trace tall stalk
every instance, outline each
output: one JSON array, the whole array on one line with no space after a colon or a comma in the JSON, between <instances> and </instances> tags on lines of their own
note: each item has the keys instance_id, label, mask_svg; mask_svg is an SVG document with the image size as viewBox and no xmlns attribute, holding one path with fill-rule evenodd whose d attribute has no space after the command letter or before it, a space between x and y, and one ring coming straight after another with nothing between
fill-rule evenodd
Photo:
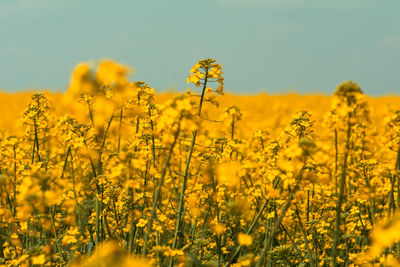
<instances>
[{"instance_id":1,"label":"tall stalk","mask_svg":"<svg viewBox=\"0 0 400 267\"><path fill-rule=\"evenodd\" d=\"M156 212L158 203L160 198L162 186L169 167L171 158L172 158L173 150L177 142L179 135L181 127L181 121L183 116L182 112L181 114L178 123L178 128L175 133L173 141L171 145L166 159L162 171L161 175L159 179L155 190L154 197L152 202L152 206L151 215L147 224L147 231L144 237L143 249L142 250L142 255L146 255L147 254L147 250L150 234L152 230L153 223L156 216Z\"/></svg>"},{"instance_id":2,"label":"tall stalk","mask_svg":"<svg viewBox=\"0 0 400 267\"><path fill-rule=\"evenodd\" d=\"M118 135L117 150L118 154L120 151L121 135L122 122L123 114L123 107L121 107L120 112L119 128Z\"/></svg>"},{"instance_id":3,"label":"tall stalk","mask_svg":"<svg viewBox=\"0 0 400 267\"><path fill-rule=\"evenodd\" d=\"M193 132L193 135L189 152L186 162L183 178L180 196L179 197L179 201L177 215L176 224L173 241L172 248L172 249L176 249L177 245L177 238L181 227L181 223L183 215L184 209L184 199L186 187L188 176L190 164L195 144L198 131L197 130ZM200 116L205 92L208 78L208 76L209 66L206 70L205 75L199 107L198 114L196 115ZM173 259L171 259L169 266L173 266Z\"/></svg>"},{"instance_id":4,"label":"tall stalk","mask_svg":"<svg viewBox=\"0 0 400 267\"><path fill-rule=\"evenodd\" d=\"M260 267L272 244L272 242L278 229L281 224L286 212L290 206L292 201L294 197L294 192L292 192L289 187L289 196L287 201L285 205L282 209L280 215L276 219L273 227L270 234L267 239L266 238L265 244L260 257L256 265L256 267ZM232 264L234 258L232 257L230 261L224 266L227 267L231 264ZM239 251L237 251L238 255Z\"/></svg>"},{"instance_id":5,"label":"tall stalk","mask_svg":"<svg viewBox=\"0 0 400 267\"><path fill-rule=\"evenodd\" d=\"M351 118L350 113L348 113L347 120L347 130L346 143L343 161L342 165L342 169L339 184L340 182L339 189L339 194L337 202L336 209L335 229L333 243L332 253L332 257L331 262L333 267L337 267L337 256L338 252L337 249L341 236L341 231L340 227L341 223L341 209L345 196L346 185L347 165L348 157L350 148L351 128L351 121L350 123Z\"/></svg>"}]
</instances>

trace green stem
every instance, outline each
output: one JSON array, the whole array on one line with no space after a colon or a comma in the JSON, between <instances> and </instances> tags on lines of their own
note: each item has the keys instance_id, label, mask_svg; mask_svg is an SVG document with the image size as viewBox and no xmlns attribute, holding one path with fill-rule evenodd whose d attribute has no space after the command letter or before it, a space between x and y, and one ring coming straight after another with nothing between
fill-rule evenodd
<instances>
[{"instance_id":1,"label":"green stem","mask_svg":"<svg viewBox=\"0 0 400 267\"><path fill-rule=\"evenodd\" d=\"M147 253L147 248L151 231L152 231L153 222L156 216L156 212L158 203L160 198L162 186L169 167L171 158L172 158L173 150L177 142L179 135L181 127L181 122L183 115L181 112L180 118L178 122L178 128L175 133L174 135L174 139L171 145L166 159L162 171L160 179L158 181L154 196L152 203L152 208L151 215L147 224L147 231L144 238L144 242L142 251L142 255L146 255Z\"/></svg>"}]
</instances>

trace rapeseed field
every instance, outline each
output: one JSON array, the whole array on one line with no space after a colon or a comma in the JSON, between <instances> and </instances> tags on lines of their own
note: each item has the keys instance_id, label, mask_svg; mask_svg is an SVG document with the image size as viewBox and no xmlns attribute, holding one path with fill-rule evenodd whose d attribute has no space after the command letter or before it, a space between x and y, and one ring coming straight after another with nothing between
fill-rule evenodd
<instances>
[{"instance_id":1,"label":"rapeseed field","mask_svg":"<svg viewBox=\"0 0 400 267\"><path fill-rule=\"evenodd\" d=\"M224 85L223 67L212 59L204 59L194 64L182 78L188 80L187 92L158 93L146 82L128 80L129 67L104 59L94 66L84 63L78 64L72 74L68 90L64 93L30 92L12 94L0 93L0 147L0 263L4 266L283 266L396 266L400 265L400 117L400 97L368 97L356 82L348 81L332 86L332 96L316 95L233 95Z\"/></svg>"}]
</instances>

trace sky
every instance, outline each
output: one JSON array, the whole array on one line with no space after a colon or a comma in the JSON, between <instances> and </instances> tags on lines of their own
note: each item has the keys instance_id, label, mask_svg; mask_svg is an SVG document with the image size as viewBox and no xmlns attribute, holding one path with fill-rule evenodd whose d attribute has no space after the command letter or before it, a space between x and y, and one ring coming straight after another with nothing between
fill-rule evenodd
<instances>
[{"instance_id":1,"label":"sky","mask_svg":"<svg viewBox=\"0 0 400 267\"><path fill-rule=\"evenodd\" d=\"M311 94L315 93L332 94L336 86L345 80L352 80L358 83L367 95L399 94L400 88L400 0L204 0L200 1L184 0L28 0L0 0L0 90L14 92L35 88L65 91L68 86L70 74L77 63L108 58L132 67L137 71L130 80L143 80L158 91L170 90L187 91L186 79L192 66L200 59L213 58L224 67L225 91L238 94L255 94L262 92L273 94L295 91L302 94Z\"/></svg>"}]
</instances>

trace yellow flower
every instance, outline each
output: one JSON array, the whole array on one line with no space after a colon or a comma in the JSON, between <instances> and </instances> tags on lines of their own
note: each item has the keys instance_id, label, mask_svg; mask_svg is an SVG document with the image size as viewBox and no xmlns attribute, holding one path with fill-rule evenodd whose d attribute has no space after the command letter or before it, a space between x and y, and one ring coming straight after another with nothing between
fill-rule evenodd
<instances>
[{"instance_id":1,"label":"yellow flower","mask_svg":"<svg viewBox=\"0 0 400 267\"><path fill-rule=\"evenodd\" d=\"M138 227L142 227L146 226L146 225L148 221L143 219L139 219L139 222L135 225Z\"/></svg>"},{"instance_id":2,"label":"yellow flower","mask_svg":"<svg viewBox=\"0 0 400 267\"><path fill-rule=\"evenodd\" d=\"M226 230L226 229L225 225L224 225L220 223L216 223L214 226L214 232L218 235L219 235L223 234Z\"/></svg>"},{"instance_id":3,"label":"yellow flower","mask_svg":"<svg viewBox=\"0 0 400 267\"><path fill-rule=\"evenodd\" d=\"M208 93L212 93L213 91L214 90L210 87L207 87L205 92Z\"/></svg>"},{"instance_id":4,"label":"yellow flower","mask_svg":"<svg viewBox=\"0 0 400 267\"><path fill-rule=\"evenodd\" d=\"M32 264L37 265L43 265L45 262L45 256L44 254L40 254L42 255L32 257Z\"/></svg>"},{"instance_id":5,"label":"yellow flower","mask_svg":"<svg viewBox=\"0 0 400 267\"><path fill-rule=\"evenodd\" d=\"M240 180L238 176L238 172L240 171L240 165L234 162L225 162L220 164L219 163L217 170L218 180L220 184L225 184L230 186L234 186L240 184Z\"/></svg>"},{"instance_id":6,"label":"yellow flower","mask_svg":"<svg viewBox=\"0 0 400 267\"><path fill-rule=\"evenodd\" d=\"M253 241L253 237L250 235L242 233L239 233L238 236L238 243L243 246L251 246Z\"/></svg>"}]
</instances>

